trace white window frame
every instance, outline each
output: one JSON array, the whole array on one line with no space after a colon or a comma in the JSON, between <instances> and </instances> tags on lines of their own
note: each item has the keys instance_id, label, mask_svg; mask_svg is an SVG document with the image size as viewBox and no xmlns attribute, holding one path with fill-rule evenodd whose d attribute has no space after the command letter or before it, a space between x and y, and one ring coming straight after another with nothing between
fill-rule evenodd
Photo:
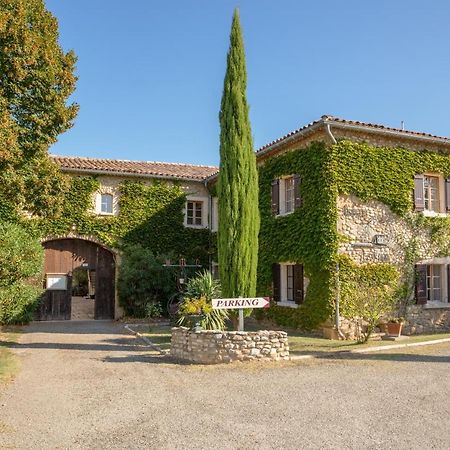
<instances>
[{"instance_id":1,"label":"white window frame","mask_svg":"<svg viewBox=\"0 0 450 450\"><path fill-rule=\"evenodd\" d=\"M424 196L424 208L423 215L430 217L443 217L447 216L446 209L445 183L444 177L440 174L432 173L425 173L423 175L423 179L424 187L423 185ZM438 204L436 209L427 209L425 206L428 196L432 189L426 187L426 178L432 178L437 180L437 202Z\"/></svg>"},{"instance_id":2,"label":"white window frame","mask_svg":"<svg viewBox=\"0 0 450 450\"><path fill-rule=\"evenodd\" d=\"M101 193L100 196L100 210L101 214L106 215L112 215L114 212L114 198L113 194L109 193ZM110 198L110 204L111 210L109 211L103 209L104 203L104 198ZM110 206L106 203L105 201L105 206Z\"/></svg>"},{"instance_id":3,"label":"white window frame","mask_svg":"<svg viewBox=\"0 0 450 450\"><path fill-rule=\"evenodd\" d=\"M184 211L184 226L190 228L207 228L208 224L208 197L192 196L188 196L186 200ZM201 220L201 224L187 224L187 207L189 202L201 202L201 213L202 215Z\"/></svg>"},{"instance_id":4,"label":"white window frame","mask_svg":"<svg viewBox=\"0 0 450 450\"><path fill-rule=\"evenodd\" d=\"M295 197L294 174L285 176L279 178L279 212L276 217L285 216L291 214L295 211ZM292 184L291 188L288 192L287 187L291 182ZM287 193L290 192L291 199L288 199ZM289 211L288 208L288 204L291 204Z\"/></svg>"},{"instance_id":5,"label":"white window frame","mask_svg":"<svg viewBox=\"0 0 450 450\"><path fill-rule=\"evenodd\" d=\"M295 303L295 298L288 299L288 266L293 272L295 263L288 262L279 264L280 272L280 301L276 303L280 306L285 306L293 308L298 308L299 305ZM293 286L293 298L294 296L294 292L295 286Z\"/></svg>"},{"instance_id":6,"label":"white window frame","mask_svg":"<svg viewBox=\"0 0 450 450\"><path fill-rule=\"evenodd\" d=\"M448 289L448 275L447 266L450 265L450 257L443 257L439 258L432 258L420 261L418 264L429 266L441 266L441 301L431 300L427 300L427 303L422 306L426 309L441 308L450 308L450 301ZM428 296L428 275L427 277L427 298ZM428 267L427 268L427 276L428 274Z\"/></svg>"},{"instance_id":7,"label":"white window frame","mask_svg":"<svg viewBox=\"0 0 450 450\"><path fill-rule=\"evenodd\" d=\"M95 213L100 216L116 216L118 213L117 197L114 192L106 191L101 191L97 192L95 196ZM102 197L105 195L111 196L112 200L112 212L108 212L102 211Z\"/></svg>"}]
</instances>

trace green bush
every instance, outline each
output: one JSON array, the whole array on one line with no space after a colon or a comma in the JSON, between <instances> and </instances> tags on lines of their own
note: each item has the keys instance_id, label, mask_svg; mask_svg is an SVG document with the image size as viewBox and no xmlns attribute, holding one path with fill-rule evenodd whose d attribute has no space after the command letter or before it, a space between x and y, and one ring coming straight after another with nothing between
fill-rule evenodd
<instances>
[{"instance_id":1,"label":"green bush","mask_svg":"<svg viewBox=\"0 0 450 450\"><path fill-rule=\"evenodd\" d=\"M137 244L126 247L123 252L123 257L118 282L118 287L120 303L127 315L137 317L143 318L148 316L150 310L154 310L154 305L159 304L165 305L168 299L176 290L176 280L174 274L173 269L163 266L163 257L157 257L149 250Z\"/></svg>"},{"instance_id":2,"label":"green bush","mask_svg":"<svg viewBox=\"0 0 450 450\"><path fill-rule=\"evenodd\" d=\"M39 241L30 235L23 229L17 225L8 223L0 223L0 324L27 323L32 319L33 313L42 292L41 281L44 251Z\"/></svg>"},{"instance_id":3,"label":"green bush","mask_svg":"<svg viewBox=\"0 0 450 450\"><path fill-rule=\"evenodd\" d=\"M33 318L34 311L42 293L42 289L39 287L19 282L8 286L0 288L0 324L24 324L30 322Z\"/></svg>"}]
</instances>

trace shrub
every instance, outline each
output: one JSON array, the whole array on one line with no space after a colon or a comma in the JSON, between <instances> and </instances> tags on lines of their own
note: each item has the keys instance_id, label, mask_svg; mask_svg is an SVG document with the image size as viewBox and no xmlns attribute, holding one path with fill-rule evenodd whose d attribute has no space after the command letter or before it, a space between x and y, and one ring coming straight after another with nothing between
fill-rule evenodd
<instances>
[{"instance_id":1,"label":"shrub","mask_svg":"<svg viewBox=\"0 0 450 450\"><path fill-rule=\"evenodd\" d=\"M209 271L205 270L203 272L199 272L196 277L189 280L186 287L184 299L180 307L178 325L190 325L191 321L189 316L198 314L203 315L199 325L204 329L211 330L225 330L225 322L228 318L228 314L226 310L212 310L211 299L220 297L221 293L220 285L219 281L215 280Z\"/></svg>"},{"instance_id":2,"label":"shrub","mask_svg":"<svg viewBox=\"0 0 450 450\"><path fill-rule=\"evenodd\" d=\"M150 311L154 310L156 304L165 304L170 296L176 291L176 282L172 268L163 267L163 257L157 257L149 250L138 244L134 244L126 247L123 252L123 257L118 280L118 286L120 303L127 315L141 318L148 317Z\"/></svg>"},{"instance_id":3,"label":"shrub","mask_svg":"<svg viewBox=\"0 0 450 450\"><path fill-rule=\"evenodd\" d=\"M0 324L26 323L32 320L33 313L42 292L41 281L44 251L39 241L30 235L22 228L17 225L8 223L0 223Z\"/></svg>"},{"instance_id":4,"label":"shrub","mask_svg":"<svg viewBox=\"0 0 450 450\"><path fill-rule=\"evenodd\" d=\"M39 287L19 282L8 286L0 288L0 323L5 325L12 324L24 324L30 322L33 318L33 314L43 290Z\"/></svg>"}]
</instances>

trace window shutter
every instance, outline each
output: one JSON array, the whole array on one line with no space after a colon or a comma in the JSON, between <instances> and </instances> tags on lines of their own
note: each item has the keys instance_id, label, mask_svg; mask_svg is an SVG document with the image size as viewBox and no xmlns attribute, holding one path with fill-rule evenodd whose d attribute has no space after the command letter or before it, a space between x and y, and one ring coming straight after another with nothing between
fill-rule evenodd
<instances>
[{"instance_id":1,"label":"window shutter","mask_svg":"<svg viewBox=\"0 0 450 450\"><path fill-rule=\"evenodd\" d=\"M427 265L421 264L417 264L415 267L416 276L415 285L415 292L416 300L417 304L427 304L427 288L426 284L427 274Z\"/></svg>"},{"instance_id":2,"label":"window shutter","mask_svg":"<svg viewBox=\"0 0 450 450\"><path fill-rule=\"evenodd\" d=\"M415 175L414 180L414 206L416 211L424 211L425 207L424 198L424 179L423 175Z\"/></svg>"},{"instance_id":3,"label":"window shutter","mask_svg":"<svg viewBox=\"0 0 450 450\"><path fill-rule=\"evenodd\" d=\"M445 180L445 184L446 202L446 211L449 212L450 210L450 178L448 178Z\"/></svg>"},{"instance_id":4,"label":"window shutter","mask_svg":"<svg viewBox=\"0 0 450 450\"><path fill-rule=\"evenodd\" d=\"M281 282L280 265L276 263L272 265L272 271L273 293L273 299L276 303L277 302L281 301Z\"/></svg>"},{"instance_id":5,"label":"window shutter","mask_svg":"<svg viewBox=\"0 0 450 450\"><path fill-rule=\"evenodd\" d=\"M281 180L277 179L272 181L271 186L272 209L272 214L274 215L278 215L279 213L279 199L280 181Z\"/></svg>"},{"instance_id":6,"label":"window shutter","mask_svg":"<svg viewBox=\"0 0 450 450\"><path fill-rule=\"evenodd\" d=\"M294 196L295 198L294 209L296 209L302 206L302 199L300 191L301 179L300 175L296 174L293 176L294 184Z\"/></svg>"},{"instance_id":7,"label":"window shutter","mask_svg":"<svg viewBox=\"0 0 450 450\"><path fill-rule=\"evenodd\" d=\"M294 299L296 304L302 304L304 300L304 274L303 265L301 264L296 264L294 267Z\"/></svg>"}]
</instances>

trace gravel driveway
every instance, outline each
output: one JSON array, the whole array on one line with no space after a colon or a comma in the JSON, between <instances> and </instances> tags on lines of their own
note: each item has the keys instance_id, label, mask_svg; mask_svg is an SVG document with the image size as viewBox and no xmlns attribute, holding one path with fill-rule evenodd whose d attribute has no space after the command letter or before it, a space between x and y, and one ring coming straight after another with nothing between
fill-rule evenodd
<instances>
[{"instance_id":1,"label":"gravel driveway","mask_svg":"<svg viewBox=\"0 0 450 450\"><path fill-rule=\"evenodd\" d=\"M450 344L341 358L276 364L249 363L224 366L193 366L172 364L141 345L117 323L93 322L38 323L28 327L16 349L22 359L22 369L15 381L0 393L0 448L37 449L306 449L390 449L450 449Z\"/></svg>"}]
</instances>

